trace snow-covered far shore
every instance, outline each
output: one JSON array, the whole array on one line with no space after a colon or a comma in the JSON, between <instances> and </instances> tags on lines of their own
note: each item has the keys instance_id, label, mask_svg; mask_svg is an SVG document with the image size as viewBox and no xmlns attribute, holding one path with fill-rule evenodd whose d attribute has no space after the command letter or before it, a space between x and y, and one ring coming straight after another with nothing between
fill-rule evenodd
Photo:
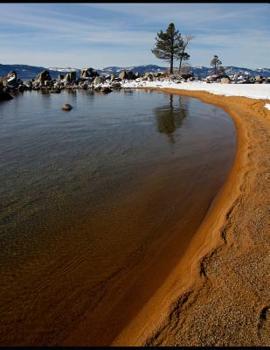
<instances>
[{"instance_id":1,"label":"snow-covered far shore","mask_svg":"<svg viewBox=\"0 0 270 350\"><path fill-rule=\"evenodd\" d=\"M167 80L165 81L126 81L122 83L122 88L137 88L141 87L150 88L169 88L183 90L201 91L205 91L214 94L228 96L239 96L251 98L256 99L270 99L270 84L228 84L216 83L194 82L187 82L177 83ZM270 110L270 104L266 103L264 107Z\"/></svg>"}]
</instances>

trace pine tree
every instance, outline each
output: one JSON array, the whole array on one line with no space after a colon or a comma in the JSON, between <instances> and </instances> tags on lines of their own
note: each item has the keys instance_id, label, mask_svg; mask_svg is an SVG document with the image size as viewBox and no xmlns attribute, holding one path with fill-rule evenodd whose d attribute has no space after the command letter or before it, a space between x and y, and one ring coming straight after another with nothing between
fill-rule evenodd
<instances>
[{"instance_id":1,"label":"pine tree","mask_svg":"<svg viewBox=\"0 0 270 350\"><path fill-rule=\"evenodd\" d=\"M177 52L179 52L179 48L181 44L182 40L181 35L178 30L175 29L175 25L172 23L170 23L165 33L161 30L157 35L154 49L151 50L152 52L157 58L169 61L170 65L170 72L172 75L173 71L173 66L174 60L177 56Z\"/></svg>"},{"instance_id":2,"label":"pine tree","mask_svg":"<svg viewBox=\"0 0 270 350\"><path fill-rule=\"evenodd\" d=\"M214 67L214 73L216 76L219 72L220 67L221 68L222 63L218 56L216 55L214 55L214 56L210 63L211 66Z\"/></svg>"},{"instance_id":3,"label":"pine tree","mask_svg":"<svg viewBox=\"0 0 270 350\"><path fill-rule=\"evenodd\" d=\"M179 46L177 54L177 58L179 59L179 73L181 73L182 63L184 61L185 61L189 60L190 56L186 51L187 48L189 43L193 38L193 36L189 35L184 38L183 38L181 43Z\"/></svg>"}]
</instances>

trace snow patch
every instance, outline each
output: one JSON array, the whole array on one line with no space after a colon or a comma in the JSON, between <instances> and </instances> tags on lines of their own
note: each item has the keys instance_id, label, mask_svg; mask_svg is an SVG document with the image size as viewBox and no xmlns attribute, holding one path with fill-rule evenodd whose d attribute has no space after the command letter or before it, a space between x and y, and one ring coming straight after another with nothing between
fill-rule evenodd
<instances>
[{"instance_id":1,"label":"snow patch","mask_svg":"<svg viewBox=\"0 0 270 350\"><path fill-rule=\"evenodd\" d=\"M270 110L270 102L269 104L265 104L265 108L269 110Z\"/></svg>"},{"instance_id":2,"label":"snow patch","mask_svg":"<svg viewBox=\"0 0 270 350\"><path fill-rule=\"evenodd\" d=\"M188 90L195 91L205 91L214 94L218 95L231 96L238 96L251 98L256 99L270 99L270 84L226 84L216 83L194 82L188 82L176 83L168 80L166 81L143 81L139 82L133 81L128 81L123 84L123 87L130 88L142 87L157 88L168 88Z\"/></svg>"}]
</instances>

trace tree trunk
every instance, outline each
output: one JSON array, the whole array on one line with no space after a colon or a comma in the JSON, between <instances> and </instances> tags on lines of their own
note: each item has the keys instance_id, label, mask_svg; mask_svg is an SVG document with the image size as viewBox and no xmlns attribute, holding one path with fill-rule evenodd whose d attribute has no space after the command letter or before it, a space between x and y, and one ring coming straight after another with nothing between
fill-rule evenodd
<instances>
[{"instance_id":1,"label":"tree trunk","mask_svg":"<svg viewBox=\"0 0 270 350\"><path fill-rule=\"evenodd\" d=\"M173 49L174 45L174 38L172 35L171 40L171 50L170 65L170 74L173 74L173 68L174 52L174 47Z\"/></svg>"},{"instance_id":2,"label":"tree trunk","mask_svg":"<svg viewBox=\"0 0 270 350\"><path fill-rule=\"evenodd\" d=\"M170 74L173 74L173 55L171 55L170 64Z\"/></svg>"},{"instance_id":3,"label":"tree trunk","mask_svg":"<svg viewBox=\"0 0 270 350\"><path fill-rule=\"evenodd\" d=\"M180 58L179 69L179 73L181 73L182 62L183 58L181 56Z\"/></svg>"}]
</instances>

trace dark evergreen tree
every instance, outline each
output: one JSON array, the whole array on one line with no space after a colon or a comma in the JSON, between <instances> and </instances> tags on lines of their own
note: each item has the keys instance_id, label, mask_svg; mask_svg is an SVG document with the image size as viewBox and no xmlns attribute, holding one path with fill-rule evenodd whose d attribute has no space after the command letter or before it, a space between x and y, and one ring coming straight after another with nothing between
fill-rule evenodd
<instances>
[{"instance_id":1,"label":"dark evergreen tree","mask_svg":"<svg viewBox=\"0 0 270 350\"><path fill-rule=\"evenodd\" d=\"M221 67L222 63L218 56L216 55L215 54L213 58L210 63L210 64L214 69L214 74L216 75L220 73L218 72L222 69Z\"/></svg>"},{"instance_id":2,"label":"dark evergreen tree","mask_svg":"<svg viewBox=\"0 0 270 350\"><path fill-rule=\"evenodd\" d=\"M173 71L173 68L174 58L177 58L177 54L179 51L179 47L181 46L182 40L181 35L178 30L175 29L175 25L172 23L170 23L165 33L161 30L158 34L157 32L156 43L154 49L151 50L154 55L158 58L161 59L168 61L170 64L170 72L172 75Z\"/></svg>"}]
</instances>

